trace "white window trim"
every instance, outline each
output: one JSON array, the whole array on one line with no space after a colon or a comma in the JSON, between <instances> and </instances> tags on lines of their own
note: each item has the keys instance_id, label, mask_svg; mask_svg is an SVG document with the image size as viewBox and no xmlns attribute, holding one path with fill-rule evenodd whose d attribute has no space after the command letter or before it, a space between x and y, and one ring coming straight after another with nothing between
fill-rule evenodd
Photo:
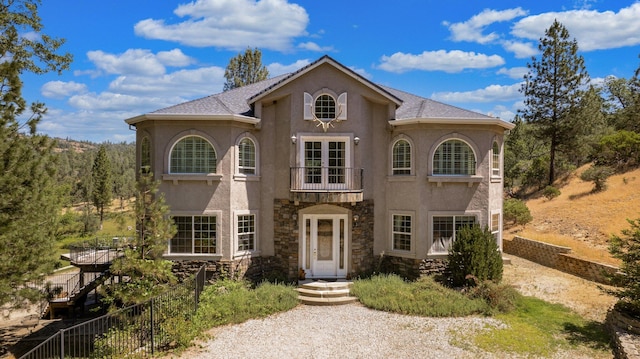
<instances>
[{"instance_id":1,"label":"white window trim","mask_svg":"<svg viewBox=\"0 0 640 359\"><path fill-rule=\"evenodd\" d=\"M218 156L221 152L213 138L202 132L194 129L191 129L180 133L175 136L168 142L169 144L165 149L163 160L164 162L164 172L162 176L162 181L171 181L175 186L181 181L206 181L208 185L221 181L223 176L220 172L220 166L222 159ZM216 155L216 168L214 173L197 173L193 174L189 173L170 173L170 166L171 154L175 145L182 139L191 136L196 136L205 139L213 148Z\"/></svg>"},{"instance_id":2,"label":"white window trim","mask_svg":"<svg viewBox=\"0 0 640 359\"><path fill-rule=\"evenodd\" d=\"M235 146L235 150L234 167L235 169L233 178L237 181L260 181L260 152L258 142L256 138L250 133L246 132L238 136ZM254 174L249 174L241 173L240 158L240 144L244 139L248 139L252 142L254 146L255 156L255 163Z\"/></svg>"},{"instance_id":3,"label":"white window trim","mask_svg":"<svg viewBox=\"0 0 640 359\"><path fill-rule=\"evenodd\" d=\"M412 140L407 136L402 134L394 138L389 149L390 153L389 169L389 177L415 177L415 161L416 153L414 144ZM400 141L405 141L409 144L410 150L410 155L409 174L394 174L394 170L397 170L394 167L394 151L395 145Z\"/></svg>"},{"instance_id":4,"label":"white window trim","mask_svg":"<svg viewBox=\"0 0 640 359\"><path fill-rule=\"evenodd\" d=\"M339 95L333 91L327 88L323 88L312 94L305 92L303 94L303 120L314 120L315 108L315 103L318 97L322 95L329 95L334 99L336 108L335 108L337 116L334 120L337 121L344 121L348 119L347 112L348 114L347 106L348 102L347 97L347 92L344 92Z\"/></svg>"},{"instance_id":5,"label":"white window trim","mask_svg":"<svg viewBox=\"0 0 640 359\"><path fill-rule=\"evenodd\" d=\"M416 217L414 211L396 210L390 210L388 213L389 229L388 227L389 238L389 242L388 246L389 250L389 254L394 256L414 258L416 251L416 235L415 237L416 229ZM411 218L411 228L410 237L411 235L410 251L400 250L394 248L394 234L393 225L395 215L410 216Z\"/></svg>"},{"instance_id":6,"label":"white window trim","mask_svg":"<svg viewBox=\"0 0 640 359\"><path fill-rule=\"evenodd\" d=\"M246 256L256 256L260 255L259 240L259 221L258 210L234 210L233 213L233 234L233 246L232 250L234 254L234 258ZM254 217L254 250L238 250L239 243L238 222L238 216L253 215Z\"/></svg>"},{"instance_id":7,"label":"white window trim","mask_svg":"<svg viewBox=\"0 0 640 359\"><path fill-rule=\"evenodd\" d=\"M436 211L428 213L428 224L429 228L428 237L428 254L435 256L447 256L449 252L434 252L432 249L434 241L433 230L434 232L434 217L454 217L454 234L453 241L455 241L455 217L467 216L471 216L475 217L475 223L480 224L481 212L479 211Z\"/></svg>"},{"instance_id":8,"label":"white window trim","mask_svg":"<svg viewBox=\"0 0 640 359\"><path fill-rule=\"evenodd\" d=\"M491 146L491 166L490 170L492 179L502 178L502 174L503 170L502 166L503 158L503 145L495 139L494 139ZM498 144L498 163L497 170L495 167L496 162L494 156L495 158L494 148L494 144Z\"/></svg>"},{"instance_id":9,"label":"white window trim","mask_svg":"<svg viewBox=\"0 0 640 359\"><path fill-rule=\"evenodd\" d=\"M214 259L220 259L222 256L220 235L221 233L221 225L222 211L215 210L217 211L193 212L172 212L170 217L192 217L196 216L205 217L216 217L216 241L215 245L216 249L216 253L209 254L201 253L171 253L171 239L168 240L165 254L162 256L167 259L176 260L184 259L189 260L205 259L209 260ZM192 243L192 251L193 249L193 242ZM193 231L192 236L193 238Z\"/></svg>"},{"instance_id":10,"label":"white window trim","mask_svg":"<svg viewBox=\"0 0 640 359\"><path fill-rule=\"evenodd\" d=\"M491 211L491 212L489 220L489 227L497 242L499 250L503 251L502 250L502 235L503 229L502 220L503 222L502 214L500 210ZM493 230L493 217L494 215L498 215L498 230L496 231Z\"/></svg>"},{"instance_id":11,"label":"white window trim","mask_svg":"<svg viewBox=\"0 0 640 359\"><path fill-rule=\"evenodd\" d=\"M466 136L456 133L452 133L441 137L433 145L429 152L429 167L427 181L432 183L436 183L438 187L442 187L443 183L467 183L468 187L472 187L474 184L482 182L484 178L479 174L479 166L480 164L478 154L479 150L473 141ZM475 170L474 168L475 175L453 174L434 174L434 157L437 150L443 143L451 140L458 140L467 144L473 153L475 160Z\"/></svg>"}]
</instances>

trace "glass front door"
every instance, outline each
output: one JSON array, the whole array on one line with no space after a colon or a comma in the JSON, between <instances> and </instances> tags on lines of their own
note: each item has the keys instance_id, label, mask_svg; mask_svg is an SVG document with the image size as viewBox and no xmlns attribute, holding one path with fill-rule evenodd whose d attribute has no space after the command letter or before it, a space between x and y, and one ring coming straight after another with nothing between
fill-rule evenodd
<instances>
[{"instance_id":1,"label":"glass front door","mask_svg":"<svg viewBox=\"0 0 640 359\"><path fill-rule=\"evenodd\" d=\"M302 157L304 169L304 189L315 190L333 190L346 189L347 184L346 177L346 170L348 166L347 140L342 138L338 139L314 139L304 140L302 150Z\"/></svg>"},{"instance_id":2,"label":"glass front door","mask_svg":"<svg viewBox=\"0 0 640 359\"><path fill-rule=\"evenodd\" d=\"M303 215L303 231L304 237L302 241L302 262L309 278L333 278L346 276L347 251L346 228L347 215Z\"/></svg>"}]
</instances>

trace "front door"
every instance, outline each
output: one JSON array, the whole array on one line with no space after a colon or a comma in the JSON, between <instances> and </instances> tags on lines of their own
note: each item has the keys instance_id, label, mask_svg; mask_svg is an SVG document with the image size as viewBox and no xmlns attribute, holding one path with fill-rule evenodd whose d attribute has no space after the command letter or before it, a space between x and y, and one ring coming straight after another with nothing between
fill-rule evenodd
<instances>
[{"instance_id":1,"label":"front door","mask_svg":"<svg viewBox=\"0 0 640 359\"><path fill-rule=\"evenodd\" d=\"M322 215L303 215L303 229L304 237L302 243L302 263L304 263L304 268L309 278L337 278L346 276L347 256L347 239L346 235L347 219L347 215L335 215L326 214Z\"/></svg>"}]
</instances>

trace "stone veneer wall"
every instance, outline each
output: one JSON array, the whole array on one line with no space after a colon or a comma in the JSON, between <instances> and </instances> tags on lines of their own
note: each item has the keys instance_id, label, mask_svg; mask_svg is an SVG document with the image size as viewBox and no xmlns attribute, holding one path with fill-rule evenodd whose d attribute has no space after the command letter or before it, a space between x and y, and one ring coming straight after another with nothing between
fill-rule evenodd
<instances>
[{"instance_id":1,"label":"stone veneer wall","mask_svg":"<svg viewBox=\"0 0 640 359\"><path fill-rule=\"evenodd\" d=\"M379 262L374 270L384 273L393 273L410 280L415 280L421 276L432 275L441 275L446 274L447 259L434 258L424 259L406 258L394 256L384 256L378 259Z\"/></svg>"},{"instance_id":2,"label":"stone veneer wall","mask_svg":"<svg viewBox=\"0 0 640 359\"><path fill-rule=\"evenodd\" d=\"M571 248L558 246L528 239L517 236L510 240L505 239L503 242L503 252L518 256L549 267L599 283L609 284L606 273L611 274L616 272L618 268L613 266L584 260L571 255Z\"/></svg>"},{"instance_id":3,"label":"stone veneer wall","mask_svg":"<svg viewBox=\"0 0 640 359\"><path fill-rule=\"evenodd\" d=\"M300 266L298 262L299 258L299 223L298 212L305 208L320 204L315 202L300 202L296 204L288 199L275 199L274 204L274 247L275 255L286 268L286 277L291 280L297 279ZM353 277L359 274L371 271L373 266L373 239L374 217L374 205L372 200L365 200L354 204L348 203L330 203L330 204L351 210L353 216L358 216L358 221L353 222L350 246L351 255L349 276Z\"/></svg>"},{"instance_id":4,"label":"stone veneer wall","mask_svg":"<svg viewBox=\"0 0 640 359\"><path fill-rule=\"evenodd\" d=\"M208 261L198 260L190 261L186 260L173 262L172 270L180 282L181 281L196 273L204 264L206 267L206 278L210 281L215 281L222 277L237 278L245 279L254 283L258 283L264 280L275 280L284 281L288 278L284 277L285 268L280 259L275 257L243 257L233 261Z\"/></svg>"}]
</instances>

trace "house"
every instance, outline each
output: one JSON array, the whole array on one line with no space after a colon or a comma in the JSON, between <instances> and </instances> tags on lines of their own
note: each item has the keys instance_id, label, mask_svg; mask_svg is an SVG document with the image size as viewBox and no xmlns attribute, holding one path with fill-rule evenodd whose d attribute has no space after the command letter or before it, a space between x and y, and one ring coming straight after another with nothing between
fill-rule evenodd
<instances>
[{"instance_id":1,"label":"house","mask_svg":"<svg viewBox=\"0 0 640 359\"><path fill-rule=\"evenodd\" d=\"M343 278L374 270L382 256L400 272L415 271L426 262L446 256L458 228L475 223L490 228L502 249L503 144L505 132L513 128L513 124L500 119L469 111L373 83L330 57L325 56L296 72L130 118L125 122L136 129L137 163L142 170L151 171L159 181L179 233L167 244L166 258L181 261L197 260L216 261L246 271L254 267L271 266L291 280L302 271L310 278Z\"/></svg>"}]
</instances>

